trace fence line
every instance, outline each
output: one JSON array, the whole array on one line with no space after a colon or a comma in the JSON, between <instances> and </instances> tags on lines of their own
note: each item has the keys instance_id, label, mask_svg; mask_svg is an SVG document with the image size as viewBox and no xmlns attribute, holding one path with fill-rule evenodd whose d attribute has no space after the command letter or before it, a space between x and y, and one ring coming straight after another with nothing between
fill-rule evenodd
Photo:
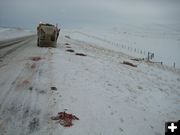
<instances>
[{"instance_id":1,"label":"fence line","mask_svg":"<svg viewBox=\"0 0 180 135\"><path fill-rule=\"evenodd\" d=\"M121 47L123 49L125 49L129 51L133 52L137 54L139 54L143 56L145 56L145 59L146 57L148 61L153 59L155 56L156 55L152 52L146 51L145 50L130 46L125 45L127 44L117 42L113 42L109 40L99 37L98 37L91 35L81 32L77 31L73 31L76 33L79 33L91 38L92 38L105 42L105 43ZM175 70L176 67L176 64L177 63L173 62L172 65L172 66ZM162 66L163 64L163 62L154 62L157 63L161 63ZM151 57L150 55L151 53Z\"/></svg>"}]
</instances>

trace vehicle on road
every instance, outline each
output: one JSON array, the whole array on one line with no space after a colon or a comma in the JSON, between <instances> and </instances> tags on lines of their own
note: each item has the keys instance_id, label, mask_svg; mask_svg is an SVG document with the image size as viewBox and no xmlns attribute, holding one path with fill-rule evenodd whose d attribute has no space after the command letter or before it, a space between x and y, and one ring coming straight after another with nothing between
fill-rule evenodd
<instances>
[{"instance_id":1,"label":"vehicle on road","mask_svg":"<svg viewBox=\"0 0 180 135\"><path fill-rule=\"evenodd\" d=\"M37 46L42 47L56 47L57 45L57 41L59 34L60 30L57 26L56 24L56 26L51 24L45 23L47 24L41 23L40 23L37 28Z\"/></svg>"}]
</instances>

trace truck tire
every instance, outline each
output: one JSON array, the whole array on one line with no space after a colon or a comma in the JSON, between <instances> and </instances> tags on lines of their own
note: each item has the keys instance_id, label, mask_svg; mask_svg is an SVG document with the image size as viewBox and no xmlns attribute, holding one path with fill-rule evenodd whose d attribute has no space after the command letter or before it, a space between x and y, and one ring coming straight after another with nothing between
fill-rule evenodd
<instances>
[{"instance_id":1,"label":"truck tire","mask_svg":"<svg viewBox=\"0 0 180 135\"><path fill-rule=\"evenodd\" d=\"M37 40L37 45L39 48L39 37Z\"/></svg>"}]
</instances>

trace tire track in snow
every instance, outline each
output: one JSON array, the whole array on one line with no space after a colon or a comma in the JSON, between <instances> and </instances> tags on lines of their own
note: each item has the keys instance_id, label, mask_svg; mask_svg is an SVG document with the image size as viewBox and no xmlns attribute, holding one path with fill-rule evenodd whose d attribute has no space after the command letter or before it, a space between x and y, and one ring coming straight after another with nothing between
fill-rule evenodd
<instances>
[{"instance_id":1,"label":"tire track in snow","mask_svg":"<svg viewBox=\"0 0 180 135\"><path fill-rule=\"evenodd\" d=\"M3 49L0 48L0 52L1 52L0 58L2 59L5 58L5 57L13 52L14 52L19 48L20 48L25 45L31 41L33 40L31 39L35 38L31 36L29 37L24 38L21 42L17 42L16 44L16 42L12 45L14 46L9 46L5 48L1 48Z\"/></svg>"},{"instance_id":2,"label":"tire track in snow","mask_svg":"<svg viewBox=\"0 0 180 135\"><path fill-rule=\"evenodd\" d=\"M43 60L34 64L37 66L33 67L32 66L34 62L29 61L27 62L22 70L16 78L10 85L11 85L9 89L3 93L3 97L0 103L1 103L0 113L1 117L0 122L0 133L5 134L12 134L10 133L17 134L34 134L39 131L41 126L42 128L43 123L47 123L46 120L43 120L44 117L47 117L47 107L45 106L41 107L41 100L46 102L47 100L47 85L42 86L37 83L41 83L44 79L44 77L47 78L47 77L46 73L42 78L40 75L43 70L44 74L46 69L46 64L44 60ZM46 84L47 79L46 78L44 83L42 84ZM43 115L42 113L41 109L42 111L43 109Z\"/></svg>"},{"instance_id":3,"label":"tire track in snow","mask_svg":"<svg viewBox=\"0 0 180 135\"><path fill-rule=\"evenodd\" d=\"M53 122L50 118L52 115L53 117L53 110L54 110L53 108L55 107L55 103L53 101L53 92L49 90L48 92L47 94L48 100L48 118L49 116L48 123L48 135L53 135L53 129L54 131ZM47 59L48 63L47 61L48 67L48 82L47 80L48 88L51 89L49 88L54 87L53 82L52 72L51 72L53 67L52 64L53 62L52 61L53 51L52 53L51 48L48 48Z\"/></svg>"}]
</instances>

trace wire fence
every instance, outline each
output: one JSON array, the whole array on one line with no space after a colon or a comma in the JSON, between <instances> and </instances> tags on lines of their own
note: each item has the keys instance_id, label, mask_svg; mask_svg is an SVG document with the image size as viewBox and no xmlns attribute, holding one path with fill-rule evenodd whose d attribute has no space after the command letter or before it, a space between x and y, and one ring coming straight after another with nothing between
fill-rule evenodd
<instances>
[{"instance_id":1,"label":"wire fence","mask_svg":"<svg viewBox=\"0 0 180 135\"><path fill-rule=\"evenodd\" d=\"M155 54L156 53L152 52L142 49L135 47L129 46L124 43L116 42L111 41L104 38L99 37L92 35L87 34L82 32L76 31L75 32L75 33L79 33L88 37L91 38L104 42L108 44L110 44L114 46L118 46L117 47L122 49L126 51L127 52L137 54L139 55L136 55L147 60L148 61L150 61L153 63L158 63L163 66L165 64L161 61L155 61L157 62L153 61L155 62L151 61L154 60L152 59L155 58ZM176 68L176 64L174 61L171 66L172 67L175 69Z\"/></svg>"}]
</instances>

